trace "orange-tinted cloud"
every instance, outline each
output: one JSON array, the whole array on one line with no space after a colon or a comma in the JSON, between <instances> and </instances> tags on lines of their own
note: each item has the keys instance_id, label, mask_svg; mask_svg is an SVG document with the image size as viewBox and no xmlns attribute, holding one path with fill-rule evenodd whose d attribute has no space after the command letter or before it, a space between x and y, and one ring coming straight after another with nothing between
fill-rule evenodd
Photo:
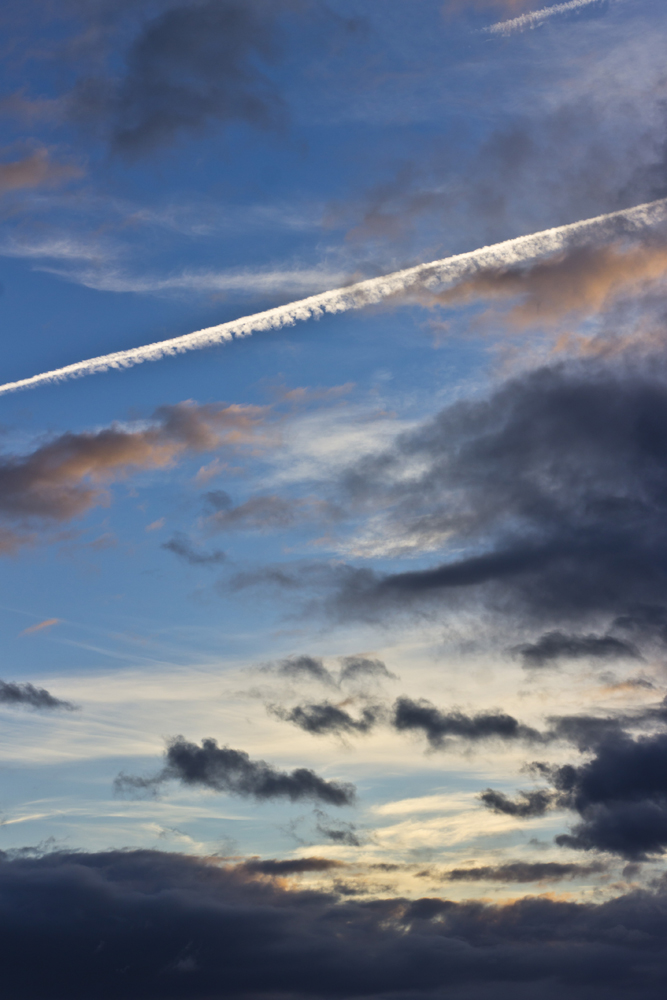
<instances>
[{"instance_id":1,"label":"orange-tinted cloud","mask_svg":"<svg viewBox=\"0 0 667 1000\"><path fill-rule=\"evenodd\" d=\"M488 269L442 293L419 292L419 298L427 304L454 304L471 302L475 300L520 299L505 315L505 320L518 329L535 324L553 326L568 318L593 314L604 310L621 297L642 291L645 287L667 275L667 246L656 246L624 248L617 245L595 248L578 248L526 267Z\"/></svg>"},{"instance_id":2,"label":"orange-tinted cloud","mask_svg":"<svg viewBox=\"0 0 667 1000\"><path fill-rule=\"evenodd\" d=\"M27 455L0 455L0 518L22 525L64 522L83 514L93 506L106 501L108 495L104 487L110 482L143 470L169 467L186 454L213 450L225 446L240 446L261 441L265 407L211 404L201 406L188 401L158 408L149 425L136 430L128 430L115 424L96 432L66 433L38 447ZM26 539L8 531L0 532L0 551L10 551Z\"/></svg>"},{"instance_id":3,"label":"orange-tinted cloud","mask_svg":"<svg viewBox=\"0 0 667 1000\"><path fill-rule=\"evenodd\" d=\"M61 620L57 618L51 618L38 623L25 629L19 633L19 636L26 636L50 628L59 623Z\"/></svg>"},{"instance_id":4,"label":"orange-tinted cloud","mask_svg":"<svg viewBox=\"0 0 667 1000\"><path fill-rule=\"evenodd\" d=\"M22 159L7 163L0 163L0 193L16 190L46 186L54 186L82 176L84 170L73 164L63 164L54 162L50 159L48 151L43 148L37 150Z\"/></svg>"}]
</instances>

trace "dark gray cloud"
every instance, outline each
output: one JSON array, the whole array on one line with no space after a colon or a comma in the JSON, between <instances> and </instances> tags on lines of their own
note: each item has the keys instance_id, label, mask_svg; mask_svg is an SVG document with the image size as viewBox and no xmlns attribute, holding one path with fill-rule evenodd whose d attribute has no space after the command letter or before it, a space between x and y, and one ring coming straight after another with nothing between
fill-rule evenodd
<instances>
[{"instance_id":1,"label":"dark gray cloud","mask_svg":"<svg viewBox=\"0 0 667 1000\"><path fill-rule=\"evenodd\" d=\"M170 551L190 564L200 566L209 566L218 565L225 561L226 557L225 553L219 549L209 553L203 551L194 546L189 538L183 533L179 532L175 532L172 538L168 541L162 544L161 548Z\"/></svg>"},{"instance_id":2,"label":"dark gray cloud","mask_svg":"<svg viewBox=\"0 0 667 1000\"><path fill-rule=\"evenodd\" d=\"M15 707L26 707L51 710L58 709L70 711L76 710L76 706L71 702L57 698L45 689L36 687L29 683L7 682L0 680L0 704Z\"/></svg>"},{"instance_id":3,"label":"dark gray cloud","mask_svg":"<svg viewBox=\"0 0 667 1000\"><path fill-rule=\"evenodd\" d=\"M617 617L613 624L615 628L632 633L654 637L663 643L667 643L667 607L661 604L633 605L626 613Z\"/></svg>"},{"instance_id":4,"label":"dark gray cloud","mask_svg":"<svg viewBox=\"0 0 667 1000\"><path fill-rule=\"evenodd\" d=\"M520 740L531 742L540 742L544 739L537 730L519 723L515 718L499 711L478 713L474 715L467 715L457 710L442 712L424 698L416 701L407 697L399 697L395 703L393 713L392 724L399 732L414 731L424 733L432 749L443 749L451 736L465 741L476 742L489 739Z\"/></svg>"},{"instance_id":5,"label":"dark gray cloud","mask_svg":"<svg viewBox=\"0 0 667 1000\"><path fill-rule=\"evenodd\" d=\"M492 789L488 789L479 795L479 799L490 809L495 812L520 818L529 818L543 816L553 803L554 796L550 791L540 790L526 792L520 790L518 800L513 800L501 792Z\"/></svg>"},{"instance_id":6,"label":"dark gray cloud","mask_svg":"<svg viewBox=\"0 0 667 1000\"><path fill-rule=\"evenodd\" d=\"M213 123L243 122L260 129L277 129L286 122L286 106L268 70L279 56L279 15L297 5L286 0L193 0L176 4L143 22L124 54L121 73L81 77L66 100L67 113L72 120L91 126L107 138L114 151L134 157L171 143L183 133L200 134Z\"/></svg>"},{"instance_id":7,"label":"dark gray cloud","mask_svg":"<svg viewBox=\"0 0 667 1000\"><path fill-rule=\"evenodd\" d=\"M252 760L246 752L218 746L214 739L203 739L201 747L178 736L168 741L164 767L156 776L144 778L120 774L114 783L118 793L154 793L164 782L177 780L188 786L195 786L235 795L254 798L260 801L282 798L292 801L313 800L337 806L351 805L355 800L355 790L352 784L325 780L310 769L298 768L290 772L280 771L261 760Z\"/></svg>"},{"instance_id":8,"label":"dark gray cloud","mask_svg":"<svg viewBox=\"0 0 667 1000\"><path fill-rule=\"evenodd\" d=\"M303 654L288 657L275 663L267 664L263 669L291 679L313 680L330 687L339 687L349 684L358 684L367 681L380 681L386 679L397 679L396 675L390 672L384 663L378 659L359 654L337 658L340 665L337 674L326 667L322 658Z\"/></svg>"},{"instance_id":9,"label":"dark gray cloud","mask_svg":"<svg viewBox=\"0 0 667 1000\"><path fill-rule=\"evenodd\" d=\"M195 857L148 851L119 851L95 854L79 852L4 860L0 865L0 939L3 943L3 995L9 1000L120 1000L204 1000L232 996L241 1000L278 995L300 1000L353 997L433 1000L444 993L456 1000L487 1000L491 997L555 1000L662 1000L667 986L667 903L663 889L629 893L603 903L557 900L539 895L496 906L477 901L459 902L432 897L412 901L389 895L368 901L309 891L285 891L276 880L251 878L242 869Z\"/></svg>"},{"instance_id":10,"label":"dark gray cloud","mask_svg":"<svg viewBox=\"0 0 667 1000\"><path fill-rule=\"evenodd\" d=\"M336 686L336 681L334 677L324 664L322 658L303 655L287 657L276 664L269 664L267 669L274 671L280 675L292 679L300 679L313 680L329 686Z\"/></svg>"},{"instance_id":11,"label":"dark gray cloud","mask_svg":"<svg viewBox=\"0 0 667 1000\"><path fill-rule=\"evenodd\" d=\"M622 729L619 720L596 720L602 723L598 728L583 716L581 730L568 724L577 717L566 720L564 737L578 743L581 751L595 751L590 760L578 765L569 764L557 766L536 762L530 767L536 775L548 781L550 788L519 792L519 797L513 800L501 792L489 788L479 796L481 801L493 811L522 818L541 816L550 809L563 809L578 813L580 820L569 833L556 836L556 843L575 849L609 852L634 862L665 853L667 847L667 733L661 732L634 738ZM662 708L648 710L638 719L666 722L667 712L663 704Z\"/></svg>"},{"instance_id":12,"label":"dark gray cloud","mask_svg":"<svg viewBox=\"0 0 667 1000\"><path fill-rule=\"evenodd\" d=\"M544 667L562 659L641 659L639 652L633 644L610 635L586 635L566 634L557 630L545 633L535 643L526 643L515 648L515 652L520 655L526 667Z\"/></svg>"},{"instance_id":13,"label":"dark gray cloud","mask_svg":"<svg viewBox=\"0 0 667 1000\"><path fill-rule=\"evenodd\" d=\"M316 857L280 860L276 859L249 859L238 866L239 869L252 875L256 874L279 877L311 872L323 872L346 867L344 862L331 859Z\"/></svg>"},{"instance_id":14,"label":"dark gray cloud","mask_svg":"<svg viewBox=\"0 0 667 1000\"><path fill-rule=\"evenodd\" d=\"M368 569L337 570L335 610L345 616L396 614L409 609L452 608L481 597L494 608L553 626L603 613L615 618L632 616L632 608L662 606L667 548L667 386L660 358L646 363L626 357L622 363L582 362L543 368L510 380L485 400L456 403L416 430L401 436L390 450L368 459L348 471L344 484L350 500L363 507L388 510L388 530L427 544L437 532L457 555L431 568L382 575ZM640 615L634 614L635 638L641 635ZM621 652L618 645L605 642L604 650Z\"/></svg>"},{"instance_id":15,"label":"dark gray cloud","mask_svg":"<svg viewBox=\"0 0 667 1000\"><path fill-rule=\"evenodd\" d=\"M284 721L289 722L314 735L334 735L365 734L370 732L385 715L380 705L368 705L362 708L357 718L340 706L326 702L298 705L288 710L279 706L270 706L270 712Z\"/></svg>"},{"instance_id":16,"label":"dark gray cloud","mask_svg":"<svg viewBox=\"0 0 667 1000\"><path fill-rule=\"evenodd\" d=\"M340 658L341 665L338 683L342 684L346 682L373 679L397 679L396 675L389 671L384 663L378 659L365 657L360 655L354 655Z\"/></svg>"},{"instance_id":17,"label":"dark gray cloud","mask_svg":"<svg viewBox=\"0 0 667 1000\"><path fill-rule=\"evenodd\" d=\"M623 735L626 726L633 724L640 725L645 721L655 722L654 709L644 712L637 712L633 716L620 713L616 716L606 716L578 715L550 717L547 738L564 741L574 745L582 752L593 749L610 737Z\"/></svg>"},{"instance_id":18,"label":"dark gray cloud","mask_svg":"<svg viewBox=\"0 0 667 1000\"><path fill-rule=\"evenodd\" d=\"M574 863L540 862L513 862L495 866L482 866L470 868L452 869L442 875L443 881L487 881L509 883L553 882L587 877L592 874L599 874L607 871L607 866L600 861L586 866Z\"/></svg>"},{"instance_id":19,"label":"dark gray cloud","mask_svg":"<svg viewBox=\"0 0 667 1000\"><path fill-rule=\"evenodd\" d=\"M593 759L577 767L567 765L552 769L550 776L562 804L578 812L582 820L571 832L557 837L558 844L578 849L608 851L633 860L640 860L651 854L663 854L667 845L667 734L661 733L634 740L625 735L609 738L600 745Z\"/></svg>"}]
</instances>

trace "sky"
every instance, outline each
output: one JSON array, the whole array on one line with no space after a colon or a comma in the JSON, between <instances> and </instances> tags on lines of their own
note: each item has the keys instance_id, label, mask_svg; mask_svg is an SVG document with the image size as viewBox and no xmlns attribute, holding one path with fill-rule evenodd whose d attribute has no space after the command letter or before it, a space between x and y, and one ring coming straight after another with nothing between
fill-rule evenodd
<instances>
[{"instance_id":1,"label":"sky","mask_svg":"<svg viewBox=\"0 0 667 1000\"><path fill-rule=\"evenodd\" d=\"M0 13L0 315L0 630L0 951L8 1000L274 1000L484 1000L662 998L667 987L667 308L667 82L663 60L667 10L658 0L254 0L6 0Z\"/></svg>"}]
</instances>

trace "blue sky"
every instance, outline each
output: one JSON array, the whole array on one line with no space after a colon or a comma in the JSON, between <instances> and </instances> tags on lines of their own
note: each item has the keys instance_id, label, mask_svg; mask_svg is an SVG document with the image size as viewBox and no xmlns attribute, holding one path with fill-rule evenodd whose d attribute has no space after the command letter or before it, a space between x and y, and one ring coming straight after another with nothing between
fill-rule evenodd
<instances>
[{"instance_id":1,"label":"blue sky","mask_svg":"<svg viewBox=\"0 0 667 1000\"><path fill-rule=\"evenodd\" d=\"M423 897L491 908L567 905L599 915L608 907L664 906L666 637L664 288L667 262L664 42L667 14L659 0L608 0L539 6L534 0L134 0L6 3L2 13L0 204L2 384L199 330L406 268L614 212L611 222L582 227L553 247L471 264L463 276L419 282L374 304L142 364L0 394L0 626L5 643L0 688L0 847L6 872L107 865L121 850L149 885L158 864L166 893L197 864L251 893L316 893L331 906L409 907ZM591 952L568 987L538 955L530 988L550 977L574 997L625 995ZM94 968L81 988L99 996L176 996L159 972L146 994ZM66 973L41 980L11 979L16 997L78 996ZM335 995L407 996L410 964L396 994L369 973ZM277 973L245 994L329 995ZM472 973L452 998L483 1000L501 981ZM222 997L215 963L178 996ZM665 956L637 985L640 997L662 996ZM280 881L247 861L296 864ZM449 980L445 977L408 994L426 996ZM633 222L632 208L648 203L652 214ZM518 963L502 982L523 983Z\"/></svg>"}]
</instances>

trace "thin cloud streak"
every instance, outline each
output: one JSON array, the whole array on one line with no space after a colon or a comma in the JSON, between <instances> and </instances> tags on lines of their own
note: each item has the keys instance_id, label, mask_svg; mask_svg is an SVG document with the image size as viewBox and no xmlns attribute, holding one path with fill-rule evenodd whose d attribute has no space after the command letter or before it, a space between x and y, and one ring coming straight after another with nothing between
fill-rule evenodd
<instances>
[{"instance_id":1,"label":"thin cloud streak","mask_svg":"<svg viewBox=\"0 0 667 1000\"><path fill-rule=\"evenodd\" d=\"M667 216L667 199L660 200L509 240L490 246L359 282L229 322L163 341L90 359L0 386L1 394L114 369L127 368L142 362L212 346L257 332L274 330L313 318L318 319L326 313L335 314L365 307L417 287L431 288L469 278L487 268L507 267L551 254L577 244L578 237L617 237L621 233L635 232L665 220Z\"/></svg>"},{"instance_id":2,"label":"thin cloud streak","mask_svg":"<svg viewBox=\"0 0 667 1000\"><path fill-rule=\"evenodd\" d=\"M483 29L484 33L508 35L514 31L520 31L534 28L553 16L576 10L594 4L599 4L602 0L568 0L568 2L558 4L536 11L524 14L510 20L499 22Z\"/></svg>"}]
</instances>

